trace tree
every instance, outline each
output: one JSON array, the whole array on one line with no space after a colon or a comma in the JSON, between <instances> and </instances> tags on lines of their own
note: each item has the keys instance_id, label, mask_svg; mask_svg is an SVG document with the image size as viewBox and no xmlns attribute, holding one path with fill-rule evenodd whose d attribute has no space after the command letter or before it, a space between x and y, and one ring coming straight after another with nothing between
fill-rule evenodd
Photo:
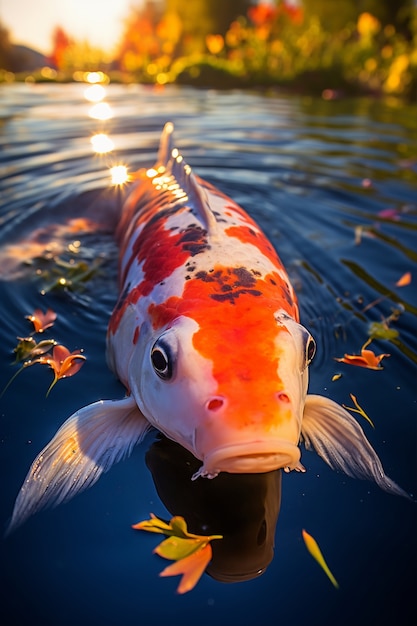
<instances>
[{"instance_id":1,"label":"tree","mask_svg":"<svg viewBox=\"0 0 417 626\"><path fill-rule=\"evenodd\" d=\"M9 32L7 28L0 22L0 69L11 70L12 62L12 48L9 36Z\"/></svg>"},{"instance_id":2,"label":"tree","mask_svg":"<svg viewBox=\"0 0 417 626\"><path fill-rule=\"evenodd\" d=\"M57 69L63 69L65 62L65 57L68 50L74 41L70 38L61 26L56 26L52 34L52 50L51 54L49 58L50 63Z\"/></svg>"},{"instance_id":3,"label":"tree","mask_svg":"<svg viewBox=\"0 0 417 626\"><path fill-rule=\"evenodd\" d=\"M171 14L176 14L179 18L182 24L183 36L183 53L185 53L204 50L206 35L215 34L225 35L231 23L238 17L246 14L249 7L254 4L253 0L166 0L166 13Z\"/></svg>"},{"instance_id":4,"label":"tree","mask_svg":"<svg viewBox=\"0 0 417 626\"><path fill-rule=\"evenodd\" d=\"M307 17L316 16L320 19L321 24L324 29L329 32L342 30L348 23L356 23L358 16L364 12L369 12L379 19L383 26L390 24L394 25L398 30L406 30L413 6L413 0L300 0L304 8Z\"/></svg>"},{"instance_id":5,"label":"tree","mask_svg":"<svg viewBox=\"0 0 417 626\"><path fill-rule=\"evenodd\" d=\"M158 37L157 29L162 17L162 8L161 3L151 0L147 0L144 6L131 9L130 14L125 21L125 25L121 40L118 49L117 57L123 70L132 71L140 70L151 62L150 61L161 53L161 43Z\"/></svg>"}]
</instances>

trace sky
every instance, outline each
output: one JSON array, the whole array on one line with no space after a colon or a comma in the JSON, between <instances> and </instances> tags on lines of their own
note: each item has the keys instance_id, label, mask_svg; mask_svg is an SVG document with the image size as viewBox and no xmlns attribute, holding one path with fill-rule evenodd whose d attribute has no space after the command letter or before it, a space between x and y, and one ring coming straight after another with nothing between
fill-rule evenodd
<instances>
[{"instance_id":1,"label":"sky","mask_svg":"<svg viewBox=\"0 0 417 626\"><path fill-rule=\"evenodd\" d=\"M111 50L121 37L123 26L123 21L129 14L131 6L140 6L142 0L0 0L0 21L9 31L10 38L12 42L26 45L46 54L50 53L52 32L56 25L61 25L67 34L78 40L88 40L91 45L107 50Z\"/></svg>"}]
</instances>

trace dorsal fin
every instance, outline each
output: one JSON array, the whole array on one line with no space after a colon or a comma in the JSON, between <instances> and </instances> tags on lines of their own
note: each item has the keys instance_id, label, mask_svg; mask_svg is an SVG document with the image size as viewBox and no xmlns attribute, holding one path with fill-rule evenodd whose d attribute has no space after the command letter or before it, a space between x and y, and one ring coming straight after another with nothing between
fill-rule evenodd
<instances>
[{"instance_id":1,"label":"dorsal fin","mask_svg":"<svg viewBox=\"0 0 417 626\"><path fill-rule=\"evenodd\" d=\"M170 160L173 147L173 136L174 126L172 122L167 122L164 127L161 135L157 161L155 166L155 170L162 166L166 168Z\"/></svg>"},{"instance_id":2,"label":"dorsal fin","mask_svg":"<svg viewBox=\"0 0 417 626\"><path fill-rule=\"evenodd\" d=\"M157 161L155 165L155 170L159 170L163 167L166 175L171 175L188 198L194 208L205 225L208 232L213 235L217 229L217 221L210 207L209 200L206 190L199 184L191 169L177 149L173 147L173 137L174 125L170 122L165 124L161 137Z\"/></svg>"}]
</instances>

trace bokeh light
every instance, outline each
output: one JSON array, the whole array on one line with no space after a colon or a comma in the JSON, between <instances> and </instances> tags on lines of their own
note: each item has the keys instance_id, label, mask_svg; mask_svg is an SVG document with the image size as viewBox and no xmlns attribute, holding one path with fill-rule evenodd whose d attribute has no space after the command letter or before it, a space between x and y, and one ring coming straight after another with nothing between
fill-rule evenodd
<instances>
[{"instance_id":1,"label":"bokeh light","mask_svg":"<svg viewBox=\"0 0 417 626\"><path fill-rule=\"evenodd\" d=\"M93 119L104 121L110 119L113 115L112 110L109 104L105 102L99 102L91 107L89 111L89 116Z\"/></svg>"},{"instance_id":2,"label":"bokeh light","mask_svg":"<svg viewBox=\"0 0 417 626\"><path fill-rule=\"evenodd\" d=\"M107 134L103 133L97 133L91 137L91 141L93 149L96 153L100 154L104 154L109 152L114 149L114 143Z\"/></svg>"},{"instance_id":3,"label":"bokeh light","mask_svg":"<svg viewBox=\"0 0 417 626\"><path fill-rule=\"evenodd\" d=\"M120 186L128 182L129 178L127 167L123 165L119 165L111 168L110 171L111 177L111 181L113 185Z\"/></svg>"},{"instance_id":4,"label":"bokeh light","mask_svg":"<svg viewBox=\"0 0 417 626\"><path fill-rule=\"evenodd\" d=\"M90 102L99 102L103 100L106 94L106 92L103 86L98 84L94 84L87 88L84 93L85 98Z\"/></svg>"}]
</instances>

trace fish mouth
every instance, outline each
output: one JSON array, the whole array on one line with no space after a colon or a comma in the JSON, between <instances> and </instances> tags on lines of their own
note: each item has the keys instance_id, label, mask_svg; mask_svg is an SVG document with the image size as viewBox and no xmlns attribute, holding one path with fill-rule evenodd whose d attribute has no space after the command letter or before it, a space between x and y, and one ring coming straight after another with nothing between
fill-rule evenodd
<instances>
[{"instance_id":1,"label":"fish mouth","mask_svg":"<svg viewBox=\"0 0 417 626\"><path fill-rule=\"evenodd\" d=\"M282 468L291 470L300 468L300 449L295 444L284 440L275 440L271 441L233 444L218 448L204 456L203 465L195 476L213 478L221 472L236 473L262 473Z\"/></svg>"}]
</instances>

